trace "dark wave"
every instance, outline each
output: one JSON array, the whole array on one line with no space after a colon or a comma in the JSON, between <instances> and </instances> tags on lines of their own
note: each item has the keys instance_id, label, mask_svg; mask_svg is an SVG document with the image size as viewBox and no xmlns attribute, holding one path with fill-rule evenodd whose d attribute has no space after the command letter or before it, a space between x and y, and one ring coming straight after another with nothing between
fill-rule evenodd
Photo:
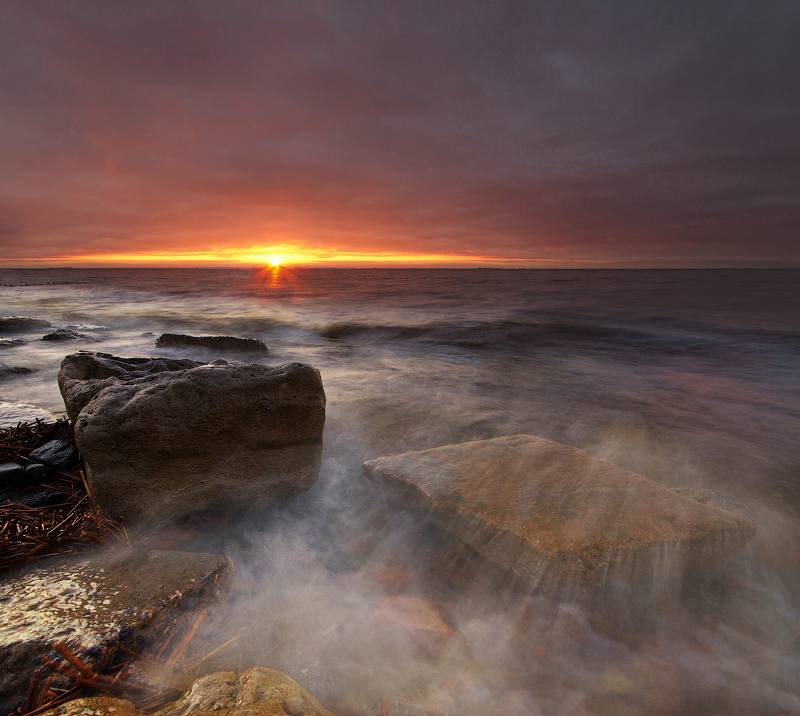
<instances>
[{"instance_id":1,"label":"dark wave","mask_svg":"<svg viewBox=\"0 0 800 716\"><path fill-rule=\"evenodd\" d=\"M646 341L653 340L653 335L646 332L626 327L562 321L527 323L508 321L467 323L435 323L413 326L336 322L319 330L319 336L331 340L359 340L365 342L410 341L426 342L470 348L490 348L494 346L523 345L540 345L558 343L565 340Z\"/></svg>"},{"instance_id":2,"label":"dark wave","mask_svg":"<svg viewBox=\"0 0 800 716\"><path fill-rule=\"evenodd\" d=\"M637 328L629 326L587 321L552 320L535 322L495 321L462 323L444 322L415 325L402 325L336 322L317 330L320 336L328 340L367 343L406 342L425 343L471 349L514 349L560 347L606 350L617 349L633 349L644 353L675 354L705 354L746 352L774 347L792 351L800 348L800 335L791 331L755 330L750 336L739 334L736 338L725 331L696 329L689 331L657 327Z\"/></svg>"}]
</instances>

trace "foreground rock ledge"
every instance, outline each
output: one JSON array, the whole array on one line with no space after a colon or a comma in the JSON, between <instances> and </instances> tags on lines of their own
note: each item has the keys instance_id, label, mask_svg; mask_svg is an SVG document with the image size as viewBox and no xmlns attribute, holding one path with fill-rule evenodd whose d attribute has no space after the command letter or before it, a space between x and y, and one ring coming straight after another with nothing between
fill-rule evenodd
<instances>
[{"instance_id":1,"label":"foreground rock ledge","mask_svg":"<svg viewBox=\"0 0 800 716\"><path fill-rule=\"evenodd\" d=\"M756 534L753 520L683 497L657 483L577 449L534 436L518 435L378 458L363 464L364 475L384 486L403 505L428 513L433 520L496 564L532 586L594 592L620 577L653 589L678 588L689 575L719 566Z\"/></svg>"},{"instance_id":2,"label":"foreground rock ledge","mask_svg":"<svg viewBox=\"0 0 800 716\"><path fill-rule=\"evenodd\" d=\"M233 672L217 672L198 678L184 696L174 703L158 712L158 716L244 716L336 716L324 708L300 685L282 672L264 668L257 667L237 675ZM47 716L145 716L131 702L107 697L95 697L75 700L45 712Z\"/></svg>"},{"instance_id":3,"label":"foreground rock ledge","mask_svg":"<svg viewBox=\"0 0 800 716\"><path fill-rule=\"evenodd\" d=\"M185 360L121 358L99 353L77 353L63 359L58 381L69 416L73 423L76 443L87 465L88 484L97 503L124 517L154 522L173 519L194 511L246 509L310 489L315 482L319 471L326 399L318 370L295 362L274 368L253 364L201 363Z\"/></svg>"},{"instance_id":4,"label":"foreground rock ledge","mask_svg":"<svg viewBox=\"0 0 800 716\"><path fill-rule=\"evenodd\" d=\"M0 711L8 714L25 701L32 670L38 666L43 656L50 655L56 642L62 641L92 668L101 668L113 660L121 646L137 651L161 638L186 612L210 601L226 585L230 561L223 555L161 551L140 552L125 550L92 555L81 559L63 560L45 567L32 568L3 577L0 589Z\"/></svg>"}]
</instances>

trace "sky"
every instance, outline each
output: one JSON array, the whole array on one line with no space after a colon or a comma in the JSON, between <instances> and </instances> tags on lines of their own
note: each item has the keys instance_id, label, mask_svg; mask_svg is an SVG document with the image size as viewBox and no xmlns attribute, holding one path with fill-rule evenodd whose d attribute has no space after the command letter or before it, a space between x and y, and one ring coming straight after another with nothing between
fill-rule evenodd
<instances>
[{"instance_id":1,"label":"sky","mask_svg":"<svg viewBox=\"0 0 800 716\"><path fill-rule=\"evenodd\" d=\"M344 266L660 267L800 266L800 3L795 0L740 0L430 1L180 0L14 0L0 4L0 266L229 265L280 261L286 264Z\"/></svg>"}]
</instances>

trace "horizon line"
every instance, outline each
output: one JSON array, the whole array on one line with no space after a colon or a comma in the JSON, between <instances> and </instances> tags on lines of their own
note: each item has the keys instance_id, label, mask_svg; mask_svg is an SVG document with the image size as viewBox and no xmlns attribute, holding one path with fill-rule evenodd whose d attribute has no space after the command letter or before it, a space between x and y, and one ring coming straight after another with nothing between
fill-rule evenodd
<instances>
[{"instance_id":1,"label":"horizon line","mask_svg":"<svg viewBox=\"0 0 800 716\"><path fill-rule=\"evenodd\" d=\"M99 265L3 266L0 262L0 270L16 271L29 270L44 271L67 270L206 270L298 270L452 270L464 271L487 270L520 271L587 271L640 270L800 270L800 260L787 262L733 262L704 265L610 265L599 266L595 265L573 266L565 265L551 266L445 266L415 265L399 266L395 264L365 266L361 265L337 266L333 265L285 264L277 266L261 263L211 266L199 265L190 266L177 264L167 265L123 265L117 264Z\"/></svg>"}]
</instances>

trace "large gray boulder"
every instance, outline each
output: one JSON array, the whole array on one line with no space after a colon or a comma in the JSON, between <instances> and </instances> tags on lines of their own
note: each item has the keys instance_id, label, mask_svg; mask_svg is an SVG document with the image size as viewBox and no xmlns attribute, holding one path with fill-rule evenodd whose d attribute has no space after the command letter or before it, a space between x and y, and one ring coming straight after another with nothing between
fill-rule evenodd
<instances>
[{"instance_id":1,"label":"large gray boulder","mask_svg":"<svg viewBox=\"0 0 800 716\"><path fill-rule=\"evenodd\" d=\"M531 586L592 594L619 577L652 590L677 590L690 575L717 567L755 536L755 523L747 518L679 495L664 486L577 449L534 436L519 435L442 447L376 459L363 464L365 476L383 485L400 504L421 511L497 565Z\"/></svg>"},{"instance_id":2,"label":"large gray boulder","mask_svg":"<svg viewBox=\"0 0 800 716\"><path fill-rule=\"evenodd\" d=\"M325 398L319 372L310 366L293 363L272 368L253 364L228 364L221 360L211 364L163 359L120 359L106 354L82 353L65 357L59 373L59 384L74 430L76 443L86 463L89 486L98 503L123 517L155 521L171 519L194 511L250 508L310 489L317 479L321 456L321 440L325 414Z\"/></svg>"},{"instance_id":3,"label":"large gray boulder","mask_svg":"<svg viewBox=\"0 0 800 716\"><path fill-rule=\"evenodd\" d=\"M181 626L192 616L186 612L209 603L227 587L230 565L228 558L222 555L163 551L121 550L100 553L52 562L3 577L0 588L0 713L10 713L25 701L32 671L41 665L43 656L61 660L54 651L55 643L63 642L92 669L106 668L126 648L137 652L160 642L179 622ZM58 676L46 669L44 676Z\"/></svg>"}]
</instances>

